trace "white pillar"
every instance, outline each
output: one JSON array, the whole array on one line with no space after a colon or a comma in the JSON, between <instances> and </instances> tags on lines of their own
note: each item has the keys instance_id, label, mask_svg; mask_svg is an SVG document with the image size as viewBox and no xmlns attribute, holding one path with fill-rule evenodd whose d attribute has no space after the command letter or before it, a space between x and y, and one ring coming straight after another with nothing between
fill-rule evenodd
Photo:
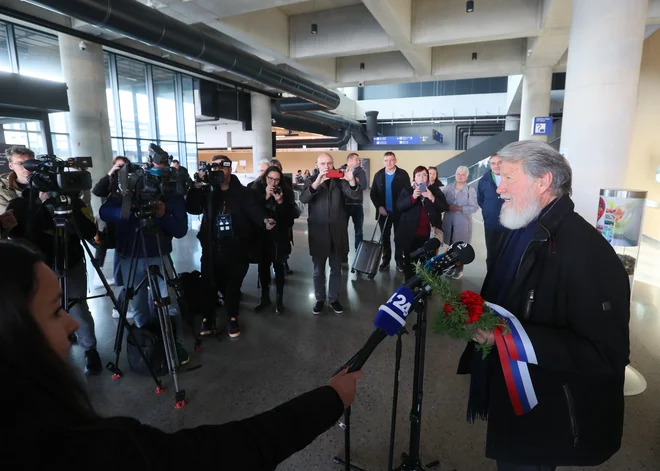
<instances>
[{"instance_id":1,"label":"white pillar","mask_svg":"<svg viewBox=\"0 0 660 471\"><path fill-rule=\"evenodd\" d=\"M113 156L112 151L106 94L106 86L103 51L100 45L86 41L86 49L81 51L79 38L60 33L58 36L61 64L68 89L68 99L70 111L68 117L72 156L92 156L94 166L89 170L95 182L108 173L111 166ZM100 205L100 200L94 196L91 203L95 211Z\"/></svg>"},{"instance_id":2,"label":"white pillar","mask_svg":"<svg viewBox=\"0 0 660 471\"><path fill-rule=\"evenodd\" d=\"M351 99L355 101L358 101L358 87L345 87L344 89L344 93L346 97Z\"/></svg>"},{"instance_id":3,"label":"white pillar","mask_svg":"<svg viewBox=\"0 0 660 471\"><path fill-rule=\"evenodd\" d=\"M253 173L258 173L258 162L263 159L272 159L272 132L271 109L271 101L270 97L254 92L251 95L252 132L254 137L253 148Z\"/></svg>"},{"instance_id":4,"label":"white pillar","mask_svg":"<svg viewBox=\"0 0 660 471\"><path fill-rule=\"evenodd\" d=\"M570 35L561 143L561 151L571 164L573 172L573 198L577 211L590 223L595 225L600 188L621 188L625 183L631 139L635 117L636 101L647 12L648 0L573 0L573 8Z\"/></svg>"},{"instance_id":5,"label":"white pillar","mask_svg":"<svg viewBox=\"0 0 660 471\"><path fill-rule=\"evenodd\" d=\"M532 136L532 130L533 118L541 116L549 116L552 75L552 67L531 67L525 69L523 76L522 95L521 114L519 130L519 140L525 140L532 139L536 140L547 141L547 136Z\"/></svg>"},{"instance_id":6,"label":"white pillar","mask_svg":"<svg viewBox=\"0 0 660 471\"><path fill-rule=\"evenodd\" d=\"M506 116L505 119L505 131L515 131L520 129L520 118L515 116Z\"/></svg>"}]
</instances>

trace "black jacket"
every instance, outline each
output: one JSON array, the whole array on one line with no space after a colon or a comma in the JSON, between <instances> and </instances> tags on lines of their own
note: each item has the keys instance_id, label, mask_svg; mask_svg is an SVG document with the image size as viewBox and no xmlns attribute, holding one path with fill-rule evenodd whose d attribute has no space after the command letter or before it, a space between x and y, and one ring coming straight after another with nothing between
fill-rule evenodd
<instances>
[{"instance_id":1,"label":"black jacket","mask_svg":"<svg viewBox=\"0 0 660 471\"><path fill-rule=\"evenodd\" d=\"M392 201L393 205L392 216L394 219L398 218L399 214L397 207L397 203L399 195L403 189L408 188L411 184L411 179L406 171L397 167L395 171L394 178L392 184ZM370 193L370 197L377 210L381 206L386 207L385 167L377 172L374 176ZM379 215L378 211L376 211L376 219L378 219Z\"/></svg>"},{"instance_id":2,"label":"black jacket","mask_svg":"<svg viewBox=\"0 0 660 471\"><path fill-rule=\"evenodd\" d=\"M227 240L223 240L221 252L230 251L235 247L241 250L251 239L251 234L264 228L264 220L267 216L264 209L257 203L254 193L243 186L235 175L231 175L231 182L229 187L225 192L214 188L212 206L212 219L211 224L215 225L218 214L224 211L232 215L233 237ZM203 214L207 199L206 195L210 188L198 188L192 187L188 193L186 201L186 212L195 215ZM203 217L198 237L204 248L208 243L206 235L209 222ZM214 240L214 244L218 241Z\"/></svg>"},{"instance_id":3,"label":"black jacket","mask_svg":"<svg viewBox=\"0 0 660 471\"><path fill-rule=\"evenodd\" d=\"M363 206L363 192L368 188L368 184L366 172L362 167L356 167L353 172L354 176L358 182L358 188L360 191L359 198L353 199L347 198L346 203L348 205L356 205Z\"/></svg>"},{"instance_id":4,"label":"black jacket","mask_svg":"<svg viewBox=\"0 0 660 471\"><path fill-rule=\"evenodd\" d=\"M0 428L0 436L6 438L0 458L0 468L8 470L23 469L89 469L114 471L118 469L138 469L146 471L195 469L224 470L273 470L288 457L304 448L332 426L343 412L343 404L338 394L329 386L324 386L295 398L271 410L247 419L220 425L204 425L171 433L167 433L133 419L121 417L101 419L98 424L81 430L48 430L23 427L18 430L6 430L7 421ZM108 454L108 450L116 450L111 458Z\"/></svg>"},{"instance_id":5,"label":"black jacket","mask_svg":"<svg viewBox=\"0 0 660 471\"><path fill-rule=\"evenodd\" d=\"M480 178L477 190L477 198L478 204L482 210L482 214L485 228L502 231L506 229L500 224L499 219L501 208L504 202L496 192L497 186L493 178L493 174L490 170Z\"/></svg>"},{"instance_id":6,"label":"black jacket","mask_svg":"<svg viewBox=\"0 0 660 471\"><path fill-rule=\"evenodd\" d=\"M396 203L400 216L399 222L395 236L395 241L398 246L402 247L404 251L407 251L413 241L419 223L420 213L423 207L430 222L435 227L442 228L442 212L447 211L449 207L444 194L440 189L436 189L432 186L428 188L436 198L433 204L428 199L421 196L413 203L411 197L413 192L412 187L402 190Z\"/></svg>"},{"instance_id":7,"label":"black jacket","mask_svg":"<svg viewBox=\"0 0 660 471\"><path fill-rule=\"evenodd\" d=\"M100 198L106 198L110 196L113 192L117 190L117 172L112 175L105 175L97 182L92 190L92 194Z\"/></svg>"},{"instance_id":8,"label":"black jacket","mask_svg":"<svg viewBox=\"0 0 660 471\"><path fill-rule=\"evenodd\" d=\"M281 185L283 196L283 203L278 205L272 196L266 201L265 194L266 189L264 184L258 180L252 183L251 188L259 205L266 211L267 217L274 219L277 225L271 230L267 231L260 231L258 241L262 254L265 254L269 261L285 261L287 256L291 253L291 228L294 223L294 206L295 204L293 191L287 182Z\"/></svg>"},{"instance_id":9,"label":"black jacket","mask_svg":"<svg viewBox=\"0 0 660 471\"><path fill-rule=\"evenodd\" d=\"M541 218L539 229L522 258L515 278L503 306L519 318L530 338L538 359L538 365L529 365L530 376L538 399L538 405L526 415L516 417L511 406L498 356L494 349L489 362L490 380L490 396L486 455L490 458L526 464L544 464L556 466L594 466L606 461L620 448L624 413L624 370L629 361L629 335L630 289L628 275L614 250L596 230L574 211L574 204L567 195L555 201ZM489 269L482 290L483 299L494 299L496 295L491 288ZM467 350L461 361L461 369L468 370L471 356Z\"/></svg>"}]
</instances>

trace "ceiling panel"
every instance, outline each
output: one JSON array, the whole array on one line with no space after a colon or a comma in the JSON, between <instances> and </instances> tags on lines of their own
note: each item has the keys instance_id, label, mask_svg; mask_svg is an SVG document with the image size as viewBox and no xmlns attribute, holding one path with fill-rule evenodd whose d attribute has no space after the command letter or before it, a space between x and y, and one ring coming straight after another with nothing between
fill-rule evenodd
<instances>
[{"instance_id":1,"label":"ceiling panel","mask_svg":"<svg viewBox=\"0 0 660 471\"><path fill-rule=\"evenodd\" d=\"M350 6L362 3L361 0L313 0L279 7L280 11L289 16L302 14Z\"/></svg>"}]
</instances>

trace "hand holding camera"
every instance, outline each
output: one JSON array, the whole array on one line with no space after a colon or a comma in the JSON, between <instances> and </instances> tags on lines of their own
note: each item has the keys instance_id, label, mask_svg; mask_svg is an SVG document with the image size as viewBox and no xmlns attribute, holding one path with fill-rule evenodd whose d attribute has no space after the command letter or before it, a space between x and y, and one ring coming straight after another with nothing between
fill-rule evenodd
<instances>
[{"instance_id":1,"label":"hand holding camera","mask_svg":"<svg viewBox=\"0 0 660 471\"><path fill-rule=\"evenodd\" d=\"M274 219L270 218L266 218L265 220L264 218L264 222L266 230L272 230L275 226L276 225L276 221Z\"/></svg>"},{"instance_id":2,"label":"hand holding camera","mask_svg":"<svg viewBox=\"0 0 660 471\"><path fill-rule=\"evenodd\" d=\"M311 185L314 190L318 189L319 185L323 183L330 178L327 174L330 170L324 170L319 172L317 177L313 184Z\"/></svg>"},{"instance_id":3,"label":"hand holding camera","mask_svg":"<svg viewBox=\"0 0 660 471\"><path fill-rule=\"evenodd\" d=\"M279 186L277 186L272 188L272 193L273 197L278 204L282 204L283 200L282 188Z\"/></svg>"}]
</instances>

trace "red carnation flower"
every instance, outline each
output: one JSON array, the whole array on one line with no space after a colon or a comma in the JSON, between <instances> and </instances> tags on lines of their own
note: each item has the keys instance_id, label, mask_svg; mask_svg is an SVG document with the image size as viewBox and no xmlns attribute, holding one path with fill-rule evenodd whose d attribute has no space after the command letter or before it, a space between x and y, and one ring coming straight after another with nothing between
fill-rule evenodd
<instances>
[{"instance_id":1,"label":"red carnation flower","mask_svg":"<svg viewBox=\"0 0 660 471\"><path fill-rule=\"evenodd\" d=\"M450 314L454 309L454 308L451 304L447 303L445 303L443 308L446 315L447 316L451 315Z\"/></svg>"}]
</instances>

